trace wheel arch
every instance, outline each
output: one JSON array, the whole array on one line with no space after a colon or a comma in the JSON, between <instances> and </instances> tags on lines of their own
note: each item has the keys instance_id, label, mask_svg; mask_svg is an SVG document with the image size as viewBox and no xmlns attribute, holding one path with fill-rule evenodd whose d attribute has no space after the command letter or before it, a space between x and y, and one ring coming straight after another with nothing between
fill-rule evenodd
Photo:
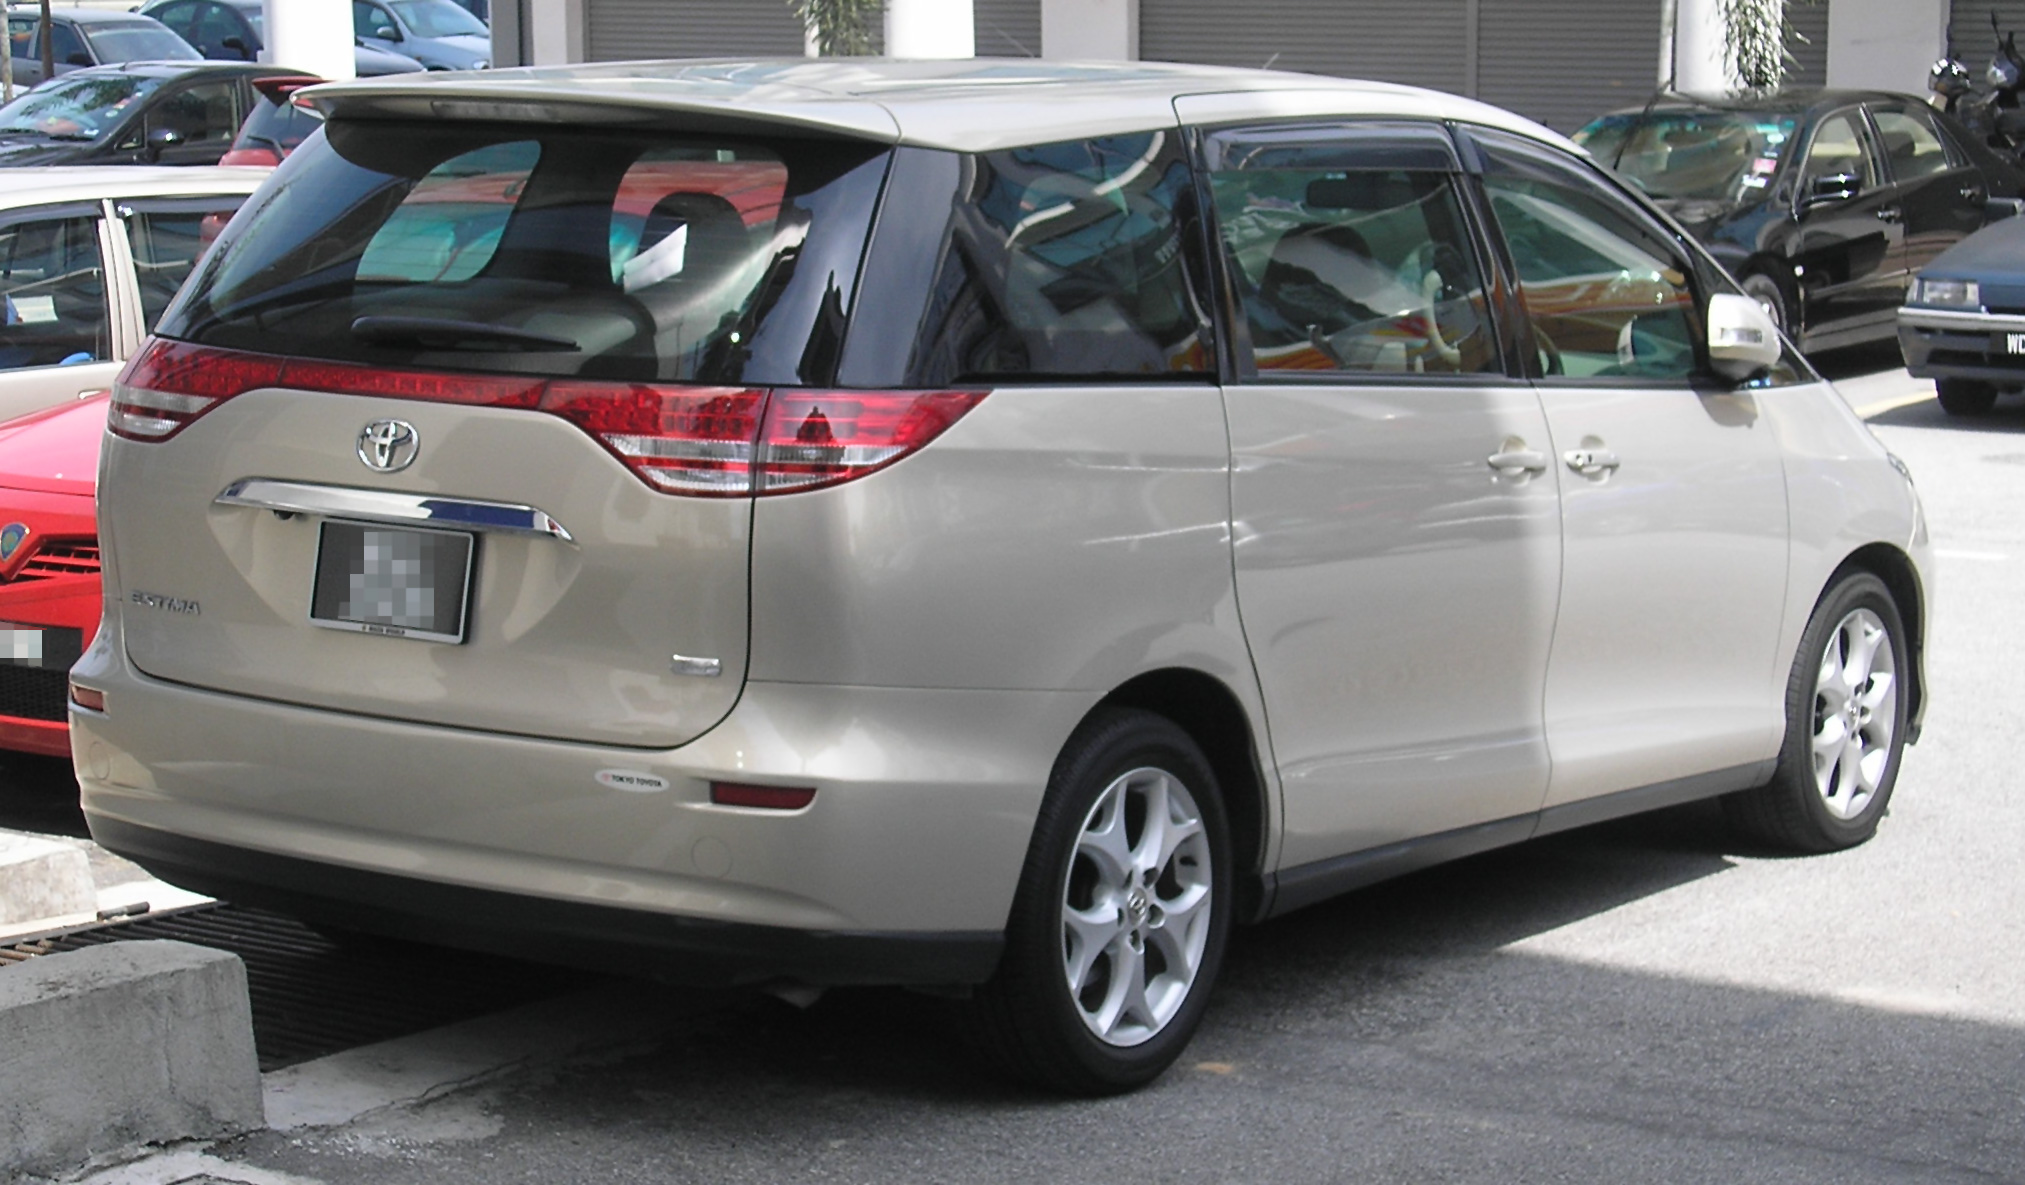
<instances>
[{"instance_id":1,"label":"wheel arch","mask_svg":"<svg viewBox=\"0 0 2025 1185\"><path fill-rule=\"evenodd\" d=\"M1091 712L1107 707L1129 707L1151 712L1175 722L1201 746L1216 776L1231 830L1231 849L1238 865L1238 877L1234 885L1235 919L1244 923L1262 918L1266 905L1263 879L1272 815L1262 750L1250 718L1238 696L1222 681L1197 669L1167 668L1137 675L1108 694Z\"/></svg>"},{"instance_id":2,"label":"wheel arch","mask_svg":"<svg viewBox=\"0 0 2025 1185\"><path fill-rule=\"evenodd\" d=\"M1860 548L1848 556L1829 577L1817 596L1817 600L1847 574L1858 571L1867 571L1884 582L1899 608L1906 635L1909 664L1908 743L1916 742L1920 734L1925 706L1924 652L1927 630L1927 607L1925 590L1911 557L1898 548L1886 543L1873 543Z\"/></svg>"}]
</instances>

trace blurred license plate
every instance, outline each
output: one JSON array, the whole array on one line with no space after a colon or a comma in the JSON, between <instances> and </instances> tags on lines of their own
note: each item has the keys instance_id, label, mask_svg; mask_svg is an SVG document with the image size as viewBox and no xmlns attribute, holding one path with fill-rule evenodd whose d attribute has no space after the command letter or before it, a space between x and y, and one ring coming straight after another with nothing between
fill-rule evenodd
<instances>
[{"instance_id":1,"label":"blurred license plate","mask_svg":"<svg viewBox=\"0 0 2025 1185\"><path fill-rule=\"evenodd\" d=\"M2018 355L2025 354L2025 333L2000 333L1994 335L1996 339L1995 344L2000 351L2011 355Z\"/></svg>"},{"instance_id":2,"label":"blurred license plate","mask_svg":"<svg viewBox=\"0 0 2025 1185\"><path fill-rule=\"evenodd\" d=\"M0 664L54 670L68 670L82 655L82 631L72 628L46 627L0 622Z\"/></svg>"},{"instance_id":3,"label":"blurred license plate","mask_svg":"<svg viewBox=\"0 0 2025 1185\"><path fill-rule=\"evenodd\" d=\"M341 521L321 523L310 616L312 624L341 630L454 643L464 641L474 541L469 533L392 527Z\"/></svg>"}]
</instances>

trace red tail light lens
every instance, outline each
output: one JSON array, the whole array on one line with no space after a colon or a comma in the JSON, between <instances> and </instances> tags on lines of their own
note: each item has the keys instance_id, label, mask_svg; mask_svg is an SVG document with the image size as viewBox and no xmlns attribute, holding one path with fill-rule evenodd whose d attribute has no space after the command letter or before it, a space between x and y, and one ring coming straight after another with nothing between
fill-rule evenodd
<instances>
[{"instance_id":1,"label":"red tail light lens","mask_svg":"<svg viewBox=\"0 0 2025 1185\"><path fill-rule=\"evenodd\" d=\"M984 392L817 392L781 389L773 391L761 436L759 494L773 494L817 488L858 478L891 464L935 439L983 398Z\"/></svg>"},{"instance_id":2,"label":"red tail light lens","mask_svg":"<svg viewBox=\"0 0 2025 1185\"><path fill-rule=\"evenodd\" d=\"M711 782L711 800L712 804L792 811L807 807L817 794L814 787L786 787L720 782Z\"/></svg>"},{"instance_id":3,"label":"red tail light lens","mask_svg":"<svg viewBox=\"0 0 2025 1185\"><path fill-rule=\"evenodd\" d=\"M108 426L119 436L146 443L168 440L220 402L249 390L277 386L342 394L542 411L566 419L589 433L653 490L690 496L718 497L790 493L838 484L882 469L931 442L984 398L983 391L892 392L776 390L637 384L404 370L337 362L280 358L155 339L126 367L115 387Z\"/></svg>"},{"instance_id":4,"label":"red tail light lens","mask_svg":"<svg viewBox=\"0 0 2025 1185\"><path fill-rule=\"evenodd\" d=\"M132 440L157 442L169 439L221 401L252 389L278 385L283 367L283 359L155 339L128 363L115 383L107 426L115 434Z\"/></svg>"},{"instance_id":5,"label":"red tail light lens","mask_svg":"<svg viewBox=\"0 0 2025 1185\"><path fill-rule=\"evenodd\" d=\"M670 388L642 385L554 381L549 385L540 407L577 424L607 447L630 469L658 491L699 496L741 496L751 493L755 443L766 399L765 391L715 388Z\"/></svg>"}]
</instances>

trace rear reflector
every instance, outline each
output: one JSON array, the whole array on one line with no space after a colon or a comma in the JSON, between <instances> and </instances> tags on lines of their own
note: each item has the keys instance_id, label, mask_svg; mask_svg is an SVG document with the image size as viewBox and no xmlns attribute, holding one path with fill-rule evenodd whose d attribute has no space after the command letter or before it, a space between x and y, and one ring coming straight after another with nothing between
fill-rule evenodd
<instances>
[{"instance_id":1,"label":"rear reflector","mask_svg":"<svg viewBox=\"0 0 2025 1185\"><path fill-rule=\"evenodd\" d=\"M80 708L103 713L106 709L106 697L103 691L83 686L73 681L69 683L69 699Z\"/></svg>"},{"instance_id":2,"label":"rear reflector","mask_svg":"<svg viewBox=\"0 0 2025 1185\"><path fill-rule=\"evenodd\" d=\"M541 411L570 421L591 435L648 486L664 493L709 497L783 494L834 485L883 469L934 440L984 398L984 391L813 391L794 388L758 389L605 382L412 370L244 353L157 339L129 363L116 385L109 420L110 431L129 440L155 442L169 439L222 401L249 390L270 387Z\"/></svg>"},{"instance_id":3,"label":"rear reflector","mask_svg":"<svg viewBox=\"0 0 2025 1185\"><path fill-rule=\"evenodd\" d=\"M785 787L719 782L711 782L711 800L714 804L780 810L798 810L810 805L816 793L815 788Z\"/></svg>"}]
</instances>

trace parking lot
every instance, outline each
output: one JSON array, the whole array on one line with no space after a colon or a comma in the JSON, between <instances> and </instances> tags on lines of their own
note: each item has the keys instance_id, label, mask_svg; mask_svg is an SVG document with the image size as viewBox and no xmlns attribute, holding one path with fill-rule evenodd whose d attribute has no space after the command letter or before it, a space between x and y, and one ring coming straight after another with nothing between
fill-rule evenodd
<instances>
[{"instance_id":1,"label":"parking lot","mask_svg":"<svg viewBox=\"0 0 2025 1185\"><path fill-rule=\"evenodd\" d=\"M1829 857L1776 859L1736 845L1705 805L1580 830L1400 879L1239 933L1205 1026L1177 1069L1146 1091L1102 1102L1068 1102L1001 1085L977 1074L939 1000L898 991L834 991L804 1011L770 997L606 983L479 1022L268 1075L269 1117L280 1129L214 1146L165 1150L92 1178L108 1182L862 1181L1667 1180L1898 1182L2025 1180L2025 997L2015 957L2025 939L2025 823L2011 806L2025 648L2013 611L2025 534L2010 509L2025 492L2025 405L2004 402L1987 420L1948 419L1878 351L1825 361L1920 482L1940 556L1930 712L1877 842ZM21 758L7 762L0 826L58 833L79 827L62 764Z\"/></svg>"}]
</instances>

